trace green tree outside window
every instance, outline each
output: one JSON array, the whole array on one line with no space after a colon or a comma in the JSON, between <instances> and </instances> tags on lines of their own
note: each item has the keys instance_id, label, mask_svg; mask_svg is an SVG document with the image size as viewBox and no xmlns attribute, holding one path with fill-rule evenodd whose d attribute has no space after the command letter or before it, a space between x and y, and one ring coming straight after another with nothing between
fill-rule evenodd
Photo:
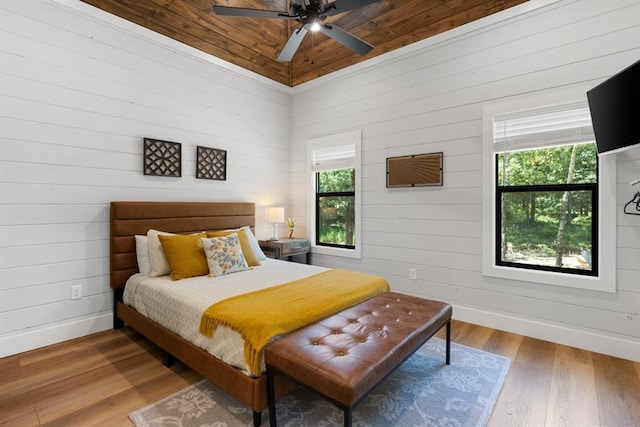
<instances>
[{"instance_id":1,"label":"green tree outside window","mask_svg":"<svg viewBox=\"0 0 640 427\"><path fill-rule=\"evenodd\" d=\"M316 192L317 216L316 228L317 244L321 245L350 248L354 248L356 243L355 228L355 169L350 168L322 171L316 174L317 187Z\"/></svg>"},{"instance_id":2,"label":"green tree outside window","mask_svg":"<svg viewBox=\"0 0 640 427\"><path fill-rule=\"evenodd\" d=\"M578 274L597 274L597 257L595 241L597 234L597 156L595 143L589 143L501 153L497 154L497 214L498 264L515 266L522 265L555 271L575 270Z\"/></svg>"}]
</instances>

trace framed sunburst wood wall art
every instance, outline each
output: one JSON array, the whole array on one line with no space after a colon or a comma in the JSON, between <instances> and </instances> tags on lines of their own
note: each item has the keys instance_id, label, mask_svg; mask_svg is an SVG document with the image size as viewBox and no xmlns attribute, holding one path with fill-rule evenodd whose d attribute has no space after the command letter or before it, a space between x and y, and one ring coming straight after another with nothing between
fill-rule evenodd
<instances>
[{"instance_id":1,"label":"framed sunburst wood wall art","mask_svg":"<svg viewBox=\"0 0 640 427\"><path fill-rule=\"evenodd\" d=\"M148 138L144 138L143 143L143 175L171 177L181 177L182 171L181 167L182 159L182 152L180 143L159 140Z\"/></svg>"},{"instance_id":2,"label":"framed sunburst wood wall art","mask_svg":"<svg viewBox=\"0 0 640 427\"><path fill-rule=\"evenodd\" d=\"M387 179L386 188L405 187L434 186L443 186L443 152L437 152L435 153L403 156L387 158L387 169L386 173Z\"/></svg>"}]
</instances>

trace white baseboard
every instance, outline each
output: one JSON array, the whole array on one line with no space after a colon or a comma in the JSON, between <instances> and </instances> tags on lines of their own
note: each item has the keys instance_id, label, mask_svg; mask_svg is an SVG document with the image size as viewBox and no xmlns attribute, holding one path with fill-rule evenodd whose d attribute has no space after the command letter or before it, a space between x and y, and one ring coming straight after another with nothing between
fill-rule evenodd
<instances>
[{"instance_id":1,"label":"white baseboard","mask_svg":"<svg viewBox=\"0 0 640 427\"><path fill-rule=\"evenodd\" d=\"M46 325L13 334L8 334L0 337L0 357L4 357L9 356L76 338L107 330L113 327L113 312L107 312L84 318L75 319L65 322L61 322L51 325Z\"/></svg>"},{"instance_id":2,"label":"white baseboard","mask_svg":"<svg viewBox=\"0 0 640 427\"><path fill-rule=\"evenodd\" d=\"M543 322L536 320L517 317L458 305L454 305L453 314L454 319L462 321L535 338L638 362L640 362L640 343L618 337L614 337L570 328L564 325ZM27 332L22 331L19 333L0 337L0 357L4 357L111 329L113 325L113 316L110 311L99 315L31 329Z\"/></svg>"},{"instance_id":3,"label":"white baseboard","mask_svg":"<svg viewBox=\"0 0 640 427\"><path fill-rule=\"evenodd\" d=\"M640 362L640 342L630 340L624 338L571 328L566 325L512 316L458 305L454 305L453 310L454 319L530 337L620 358Z\"/></svg>"}]
</instances>

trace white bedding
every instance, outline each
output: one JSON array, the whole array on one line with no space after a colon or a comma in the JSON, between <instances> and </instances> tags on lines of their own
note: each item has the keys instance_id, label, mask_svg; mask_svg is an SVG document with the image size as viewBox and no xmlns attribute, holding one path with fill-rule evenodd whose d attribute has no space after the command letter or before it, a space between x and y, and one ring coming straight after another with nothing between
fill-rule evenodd
<instances>
[{"instance_id":1,"label":"white bedding","mask_svg":"<svg viewBox=\"0 0 640 427\"><path fill-rule=\"evenodd\" d=\"M199 334L200 318L205 310L214 303L233 296L307 277L327 270L327 268L271 259L261 261L261 266L254 267L250 270L216 277L201 276L176 281L172 281L169 276L153 277L136 273L128 280L125 288L123 300L142 314L227 363L240 369L247 375L252 375L244 361L243 350L243 340L239 334L226 327L218 327L212 339Z\"/></svg>"}]
</instances>

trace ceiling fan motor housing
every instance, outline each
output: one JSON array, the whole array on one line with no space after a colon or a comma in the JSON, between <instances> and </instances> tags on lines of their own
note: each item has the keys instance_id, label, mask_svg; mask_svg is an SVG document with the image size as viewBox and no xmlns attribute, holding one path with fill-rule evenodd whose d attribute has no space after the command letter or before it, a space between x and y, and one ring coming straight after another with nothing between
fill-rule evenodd
<instances>
[{"instance_id":1,"label":"ceiling fan motor housing","mask_svg":"<svg viewBox=\"0 0 640 427\"><path fill-rule=\"evenodd\" d=\"M316 16L324 12L327 4L327 0L293 0L290 9L290 15L295 16L301 17L306 16L310 14Z\"/></svg>"},{"instance_id":2,"label":"ceiling fan motor housing","mask_svg":"<svg viewBox=\"0 0 640 427\"><path fill-rule=\"evenodd\" d=\"M304 6L301 4L302 0L298 0L301 2L292 2L290 9L290 15L295 16L299 16L303 14L305 10Z\"/></svg>"}]
</instances>

